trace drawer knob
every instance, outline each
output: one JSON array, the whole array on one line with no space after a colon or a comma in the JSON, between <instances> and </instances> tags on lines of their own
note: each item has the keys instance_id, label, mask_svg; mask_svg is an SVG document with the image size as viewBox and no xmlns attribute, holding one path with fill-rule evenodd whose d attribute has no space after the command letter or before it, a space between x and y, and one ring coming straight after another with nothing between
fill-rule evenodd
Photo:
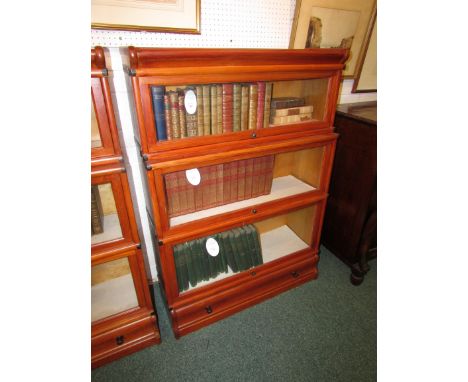
<instances>
[{"instance_id":1,"label":"drawer knob","mask_svg":"<svg viewBox=\"0 0 468 382\"><path fill-rule=\"evenodd\" d=\"M253 138L256 138L257 136L255 132L251 134L252 139Z\"/></svg>"},{"instance_id":2,"label":"drawer knob","mask_svg":"<svg viewBox=\"0 0 468 382\"><path fill-rule=\"evenodd\" d=\"M208 314L211 314L212 312L212 308L210 305L205 308L205 309Z\"/></svg>"},{"instance_id":3,"label":"drawer knob","mask_svg":"<svg viewBox=\"0 0 468 382\"><path fill-rule=\"evenodd\" d=\"M299 273L296 271L294 271L290 274L295 278L299 277Z\"/></svg>"},{"instance_id":4,"label":"drawer knob","mask_svg":"<svg viewBox=\"0 0 468 382\"><path fill-rule=\"evenodd\" d=\"M122 345L124 342L124 336L121 335L121 336L116 337L116 344L118 345Z\"/></svg>"},{"instance_id":5,"label":"drawer knob","mask_svg":"<svg viewBox=\"0 0 468 382\"><path fill-rule=\"evenodd\" d=\"M255 271L251 271L250 274L252 276L256 276L256 272Z\"/></svg>"},{"instance_id":6,"label":"drawer knob","mask_svg":"<svg viewBox=\"0 0 468 382\"><path fill-rule=\"evenodd\" d=\"M252 213L255 214L257 213L257 210L256 209L252 209Z\"/></svg>"}]
</instances>

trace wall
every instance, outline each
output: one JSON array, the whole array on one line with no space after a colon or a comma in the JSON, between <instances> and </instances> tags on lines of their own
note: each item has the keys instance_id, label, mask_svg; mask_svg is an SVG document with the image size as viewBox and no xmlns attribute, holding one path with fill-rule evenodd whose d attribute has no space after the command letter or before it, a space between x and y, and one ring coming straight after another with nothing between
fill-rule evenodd
<instances>
[{"instance_id":1,"label":"wall","mask_svg":"<svg viewBox=\"0 0 468 382\"><path fill-rule=\"evenodd\" d=\"M207 47L240 48L288 48L295 7L295 0L239 0L235 1L225 0L201 0L201 34L197 35L162 33L95 30L91 31L91 45L109 47L106 59L110 71L112 94L116 103L117 122L120 133L125 145L124 152L125 161L129 166L129 174L132 192L136 207L137 220L141 222L139 228L147 265L149 279L156 280L156 268L153 256L154 247L149 230L143 183L144 175L141 165L141 159L133 137L134 122L131 117L129 101L129 89L127 89L118 48L122 46L169 47ZM344 103L368 100L372 95L361 94L355 95L350 94L352 81L344 81L340 102Z\"/></svg>"}]
</instances>

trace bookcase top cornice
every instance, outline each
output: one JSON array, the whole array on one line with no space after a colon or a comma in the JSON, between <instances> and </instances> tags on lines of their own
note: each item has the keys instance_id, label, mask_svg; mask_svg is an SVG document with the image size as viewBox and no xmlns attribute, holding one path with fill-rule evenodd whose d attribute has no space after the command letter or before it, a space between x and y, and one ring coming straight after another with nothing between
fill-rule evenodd
<instances>
[{"instance_id":1,"label":"bookcase top cornice","mask_svg":"<svg viewBox=\"0 0 468 382\"><path fill-rule=\"evenodd\" d=\"M262 67L274 67L280 70L289 66L309 66L313 70L342 70L349 54L349 49L231 49L209 48L140 48L131 46L124 49L123 53L127 56L126 65L137 75L149 75L152 69L170 68L199 67L251 67L255 66Z\"/></svg>"}]
</instances>

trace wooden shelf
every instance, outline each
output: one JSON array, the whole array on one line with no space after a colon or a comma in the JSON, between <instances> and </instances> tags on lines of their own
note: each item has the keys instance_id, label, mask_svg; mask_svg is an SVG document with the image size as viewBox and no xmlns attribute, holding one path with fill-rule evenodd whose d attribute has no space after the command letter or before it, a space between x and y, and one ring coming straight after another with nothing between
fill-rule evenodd
<instances>
[{"instance_id":1,"label":"wooden shelf","mask_svg":"<svg viewBox=\"0 0 468 382\"><path fill-rule=\"evenodd\" d=\"M91 291L91 299L92 303L91 310L91 321L93 322L98 320L127 310L138 306L138 301L134 285L133 279L131 274L127 274L92 286Z\"/></svg>"},{"instance_id":2,"label":"wooden shelf","mask_svg":"<svg viewBox=\"0 0 468 382\"><path fill-rule=\"evenodd\" d=\"M273 179L272 186L270 194L240 201L188 214L175 217L170 219L170 225L171 227L201 219L237 210L251 206L256 205L307 192L317 189L303 182L292 175L289 175Z\"/></svg>"}]
</instances>

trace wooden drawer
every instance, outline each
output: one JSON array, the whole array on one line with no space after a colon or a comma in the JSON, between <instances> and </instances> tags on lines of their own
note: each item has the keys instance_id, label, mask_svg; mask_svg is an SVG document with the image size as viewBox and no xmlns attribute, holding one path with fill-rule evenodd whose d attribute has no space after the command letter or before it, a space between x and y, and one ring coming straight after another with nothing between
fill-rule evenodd
<instances>
[{"instance_id":1,"label":"wooden drawer","mask_svg":"<svg viewBox=\"0 0 468 382\"><path fill-rule=\"evenodd\" d=\"M317 269L318 255L314 256L265 275L231 289L205 299L199 299L195 303L180 307L171 311L173 316L174 330L177 337L183 335L238 312L257 303L317 277Z\"/></svg>"},{"instance_id":2,"label":"wooden drawer","mask_svg":"<svg viewBox=\"0 0 468 382\"><path fill-rule=\"evenodd\" d=\"M134 352L152 344L160 343L160 337L156 327L156 320L154 316L150 316L139 320L101 334L92 338L92 368L96 367L120 357Z\"/></svg>"}]
</instances>

